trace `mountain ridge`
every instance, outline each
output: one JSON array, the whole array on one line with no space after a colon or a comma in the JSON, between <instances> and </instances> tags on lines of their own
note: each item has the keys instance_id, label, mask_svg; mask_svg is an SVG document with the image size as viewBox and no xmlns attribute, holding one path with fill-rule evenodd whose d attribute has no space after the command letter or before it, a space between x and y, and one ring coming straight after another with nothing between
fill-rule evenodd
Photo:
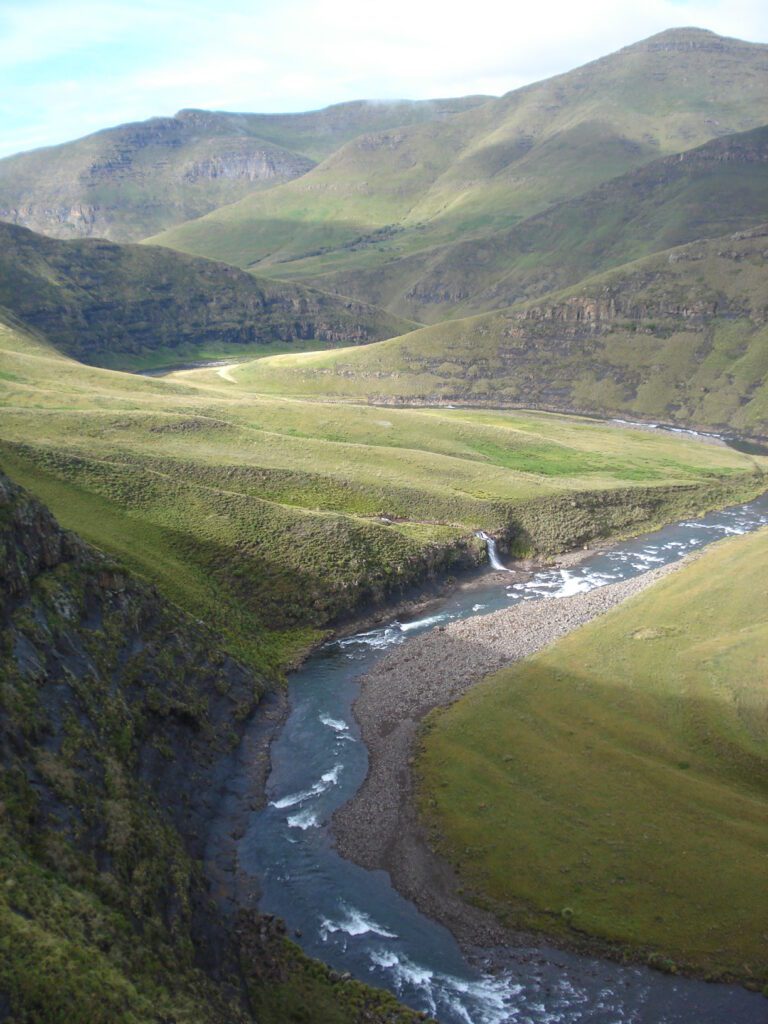
<instances>
[{"instance_id":1,"label":"mountain ridge","mask_svg":"<svg viewBox=\"0 0 768 1024\"><path fill-rule=\"evenodd\" d=\"M106 128L70 142L16 154L0 159L0 218L61 238L104 237L114 241L134 241L178 222L194 218L252 192L304 174L337 147L361 131L447 116L463 107L484 102L485 96L451 99L379 102L357 101L295 114L261 114L183 109L170 117L156 117Z\"/></svg>"},{"instance_id":2,"label":"mountain ridge","mask_svg":"<svg viewBox=\"0 0 768 1024\"><path fill-rule=\"evenodd\" d=\"M398 276L403 260L455 243L489 238L564 201L578 198L606 182L657 160L735 133L755 129L765 122L764 97L768 91L768 47L689 30L672 30L542 82L534 83L442 121L359 136L300 178L248 197L150 239L154 242L219 259L274 277L333 281L336 274L367 273L382 286Z\"/></svg>"},{"instance_id":3,"label":"mountain ridge","mask_svg":"<svg viewBox=\"0 0 768 1024\"><path fill-rule=\"evenodd\" d=\"M382 307L432 323L496 309L569 285L587 276L654 251L659 251L702 237L713 237L763 221L768 215L768 182L761 170L768 157L768 126L728 135L686 151L653 161L601 184L578 197L561 202L505 230L476 239L469 239L405 257L384 276L376 269L293 277L333 292L359 296L364 294Z\"/></svg>"}]
</instances>

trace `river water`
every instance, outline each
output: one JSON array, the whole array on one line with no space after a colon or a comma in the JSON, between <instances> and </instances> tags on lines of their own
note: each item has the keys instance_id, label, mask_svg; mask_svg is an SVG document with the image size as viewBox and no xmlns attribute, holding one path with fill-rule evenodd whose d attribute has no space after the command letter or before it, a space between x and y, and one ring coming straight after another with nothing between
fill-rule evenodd
<instances>
[{"instance_id":1,"label":"river water","mask_svg":"<svg viewBox=\"0 0 768 1024\"><path fill-rule=\"evenodd\" d=\"M273 744L267 808L252 815L240 845L240 863L260 880L262 910L282 917L308 953L371 984L391 990L406 1004L434 1015L443 1024L764 1024L768 1021L768 1000L740 988L671 977L640 966L625 966L559 951L546 946L510 951L502 970L492 973L466 961L450 932L425 916L393 889L385 872L368 872L337 855L327 825L335 809L350 799L365 778L368 758L352 713L359 678L390 648L440 623L473 615L482 615L519 601L562 597L636 575L724 537L749 532L768 523L767 495L753 502L673 525L598 552L571 569L542 569L523 582L506 585L499 573L489 574L488 584L451 595L429 616L413 622L397 622L328 644L310 658L289 682L291 713Z\"/></svg>"}]
</instances>

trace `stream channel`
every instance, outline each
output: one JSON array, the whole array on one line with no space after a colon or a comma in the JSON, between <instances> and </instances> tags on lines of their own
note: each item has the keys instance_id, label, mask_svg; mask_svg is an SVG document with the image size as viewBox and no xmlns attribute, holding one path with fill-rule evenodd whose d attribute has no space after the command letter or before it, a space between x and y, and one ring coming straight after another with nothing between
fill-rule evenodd
<instances>
[{"instance_id":1,"label":"stream channel","mask_svg":"<svg viewBox=\"0 0 768 1024\"><path fill-rule=\"evenodd\" d=\"M307 953L366 982L392 991L402 1002L436 1017L443 1024L709 1024L765 1024L768 1020L768 999L735 986L717 985L558 950L544 944L493 952L493 972L481 955L468 962L451 934L394 891L386 873L366 871L337 855L328 826L333 811L350 799L365 778L368 758L351 709L359 687L357 680L391 647L449 620L486 614L519 601L561 597L637 575L726 536L747 533L768 523L768 494L752 502L682 522L599 551L572 568L536 570L527 580L508 585L499 573L489 573L488 583L451 594L427 617L411 622L397 622L328 643L307 660L289 681L290 715L272 744L267 807L251 815L239 845L240 864L259 881L261 911L281 916Z\"/></svg>"}]
</instances>

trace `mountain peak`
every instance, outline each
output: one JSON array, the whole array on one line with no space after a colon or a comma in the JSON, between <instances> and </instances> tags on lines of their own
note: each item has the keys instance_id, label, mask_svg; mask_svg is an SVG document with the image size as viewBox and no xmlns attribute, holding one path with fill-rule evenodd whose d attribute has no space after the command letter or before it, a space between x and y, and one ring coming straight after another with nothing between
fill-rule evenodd
<instances>
[{"instance_id":1,"label":"mountain peak","mask_svg":"<svg viewBox=\"0 0 768 1024\"><path fill-rule=\"evenodd\" d=\"M734 47L750 46L750 44L738 39L721 36L710 30L692 26L670 28L637 43L624 48L623 52L634 51L656 52L664 50L677 51L687 51L696 50L714 52L722 51Z\"/></svg>"}]
</instances>

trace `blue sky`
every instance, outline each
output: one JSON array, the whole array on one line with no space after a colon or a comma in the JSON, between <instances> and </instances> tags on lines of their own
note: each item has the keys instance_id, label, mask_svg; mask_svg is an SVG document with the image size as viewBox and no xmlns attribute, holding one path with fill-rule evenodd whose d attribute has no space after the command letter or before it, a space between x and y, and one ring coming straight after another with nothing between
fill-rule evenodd
<instances>
[{"instance_id":1,"label":"blue sky","mask_svg":"<svg viewBox=\"0 0 768 1024\"><path fill-rule=\"evenodd\" d=\"M0 0L0 155L71 139L113 124L173 113L182 107L258 111L301 111L356 98L422 98L482 93L498 94L578 65L669 27L690 24L757 42L768 42L768 4L763 0L646 0L629 8L612 0L539 0L476 0L459 4L444 0L217 0Z\"/></svg>"}]
</instances>

